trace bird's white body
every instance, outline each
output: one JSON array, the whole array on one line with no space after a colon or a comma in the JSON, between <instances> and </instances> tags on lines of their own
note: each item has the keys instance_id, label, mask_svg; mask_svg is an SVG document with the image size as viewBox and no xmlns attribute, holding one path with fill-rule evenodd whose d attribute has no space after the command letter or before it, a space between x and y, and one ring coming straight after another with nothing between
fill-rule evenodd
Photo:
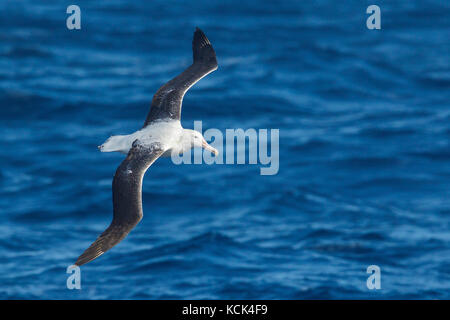
<instances>
[{"instance_id":1,"label":"bird's white body","mask_svg":"<svg viewBox=\"0 0 450 320\"><path fill-rule=\"evenodd\" d=\"M139 140L142 145L150 145L155 142L160 143L165 150L178 149L182 143L183 131L180 121L176 120L162 120L151 124L129 135L120 135L112 136L105 141L99 148L101 152L119 152L127 154L131 148L134 141Z\"/></svg>"},{"instance_id":2,"label":"bird's white body","mask_svg":"<svg viewBox=\"0 0 450 320\"><path fill-rule=\"evenodd\" d=\"M208 149L206 146L210 147L210 151L216 153L218 151L208 145L201 134L196 131L188 129L183 129L179 120L173 120L169 119L156 121L141 129L129 135L120 135L112 136L105 141L99 148L101 152L118 152L126 154L128 153L132 146L134 141L139 140L140 144L150 146L151 144L156 142L160 144L165 151L162 156L166 157L170 156L172 152L179 154L187 151L194 147L203 147Z\"/></svg>"}]
</instances>

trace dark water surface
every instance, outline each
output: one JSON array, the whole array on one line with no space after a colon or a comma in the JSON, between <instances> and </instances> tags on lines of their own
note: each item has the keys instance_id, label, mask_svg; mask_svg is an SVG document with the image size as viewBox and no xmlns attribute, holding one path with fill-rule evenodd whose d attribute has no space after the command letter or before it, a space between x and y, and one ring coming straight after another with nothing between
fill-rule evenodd
<instances>
[{"instance_id":1,"label":"dark water surface","mask_svg":"<svg viewBox=\"0 0 450 320\"><path fill-rule=\"evenodd\" d=\"M450 5L448 1L150 1L77 1L82 13L82 30L70 32L65 25L67 1L0 1L0 275L0 299L101 299L220 298L224 299L385 298L450 299L450 62ZM191 89L184 100L182 125L192 129L194 120L203 120L203 128L280 128L280 167L278 175L260 176L259 165L175 165L168 159L159 159L146 174L143 189L144 219L122 243L94 262L82 267L82 291L66 289L66 269L109 223L112 215L111 180L123 155L99 153L96 147L112 134L129 134L142 126L154 91L191 63L191 36L197 25L205 31L216 49L220 68ZM382 7L382 30L373 31L366 29L366 7L372 3ZM373 264L381 266L381 290L366 289L367 267Z\"/></svg>"}]
</instances>

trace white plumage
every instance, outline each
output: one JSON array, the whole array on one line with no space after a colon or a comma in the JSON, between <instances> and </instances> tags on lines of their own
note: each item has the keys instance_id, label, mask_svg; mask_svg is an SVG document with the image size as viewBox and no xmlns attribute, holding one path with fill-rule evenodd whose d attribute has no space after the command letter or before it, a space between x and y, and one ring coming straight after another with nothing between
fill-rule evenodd
<instances>
[{"instance_id":1,"label":"white plumage","mask_svg":"<svg viewBox=\"0 0 450 320\"><path fill-rule=\"evenodd\" d=\"M217 155L218 151L209 145L204 139L201 133L190 129L183 129L179 120L166 119L153 122L140 130L128 135L122 135L112 136L105 141L99 148L100 151L105 152L119 152L127 155L132 146L134 141L139 140L140 144L145 145L150 145L155 142L159 143L165 151L162 156L165 157L169 156L173 151L179 154L187 151L194 147L204 148L212 152Z\"/></svg>"}]
</instances>

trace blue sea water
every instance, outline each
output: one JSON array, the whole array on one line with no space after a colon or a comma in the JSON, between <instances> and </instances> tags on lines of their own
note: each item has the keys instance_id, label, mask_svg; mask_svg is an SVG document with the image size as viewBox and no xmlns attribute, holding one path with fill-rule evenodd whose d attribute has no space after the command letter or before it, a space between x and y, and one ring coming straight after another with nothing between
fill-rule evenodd
<instances>
[{"instance_id":1,"label":"blue sea water","mask_svg":"<svg viewBox=\"0 0 450 320\"><path fill-rule=\"evenodd\" d=\"M66 29L68 1L0 1L0 298L5 299L439 299L450 299L450 18L449 1L193 1L75 1L82 11L81 30ZM81 267L82 290L66 289L66 269L109 224L112 214L111 178L124 155L98 152L96 147L112 134L129 134L142 126L155 90L191 63L191 37L196 25L203 29L214 45L220 68L199 82L184 98L182 123L192 129L194 120L202 120L204 128L280 129L280 165L278 175L260 176L260 165L175 165L168 159L159 159L146 174L143 186L144 218L125 240L97 260ZM381 7L381 30L366 29L366 7L372 3ZM369 290L366 285L368 265L378 265L381 270L381 290Z\"/></svg>"}]
</instances>

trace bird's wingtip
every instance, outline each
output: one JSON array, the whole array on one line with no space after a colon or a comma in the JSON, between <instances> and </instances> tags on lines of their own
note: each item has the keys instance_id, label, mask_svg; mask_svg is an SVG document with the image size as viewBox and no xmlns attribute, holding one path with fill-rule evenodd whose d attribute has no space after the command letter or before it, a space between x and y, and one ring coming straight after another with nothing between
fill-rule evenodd
<instances>
[{"instance_id":1,"label":"bird's wingtip","mask_svg":"<svg viewBox=\"0 0 450 320\"><path fill-rule=\"evenodd\" d=\"M212 46L209 40L204 33L199 27L196 27L193 37L192 45L194 62L199 62L204 64L213 65L217 65L216 55Z\"/></svg>"}]
</instances>

